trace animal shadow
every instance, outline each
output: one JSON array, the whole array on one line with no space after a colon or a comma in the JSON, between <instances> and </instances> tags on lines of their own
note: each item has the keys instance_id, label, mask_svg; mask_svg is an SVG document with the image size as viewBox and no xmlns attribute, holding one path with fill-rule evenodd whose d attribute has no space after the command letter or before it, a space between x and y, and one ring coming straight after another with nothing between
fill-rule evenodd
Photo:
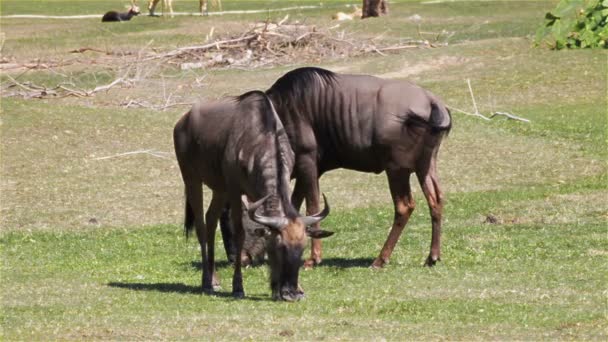
<instances>
[{"instance_id":1,"label":"animal shadow","mask_svg":"<svg viewBox=\"0 0 608 342\"><path fill-rule=\"evenodd\" d=\"M168 293L193 294L203 294L201 287L188 285L181 283L137 283L115 282L109 282L107 285L111 287L127 289L135 291L154 291ZM247 295L241 300L258 301L271 301L270 296L255 296ZM215 291L212 296L223 298L233 298L231 292L227 291Z\"/></svg>"},{"instance_id":2,"label":"animal shadow","mask_svg":"<svg viewBox=\"0 0 608 342\"><path fill-rule=\"evenodd\" d=\"M215 263L215 267L217 271L217 269L229 268L233 267L233 264L228 261L224 260L220 261L216 261ZM202 270L202 262L200 261L193 261L189 263L191 267L197 270Z\"/></svg>"},{"instance_id":3,"label":"animal shadow","mask_svg":"<svg viewBox=\"0 0 608 342\"><path fill-rule=\"evenodd\" d=\"M320 264L315 267L327 267L348 268L369 268L372 264L374 260L373 258L324 258Z\"/></svg>"}]
</instances>

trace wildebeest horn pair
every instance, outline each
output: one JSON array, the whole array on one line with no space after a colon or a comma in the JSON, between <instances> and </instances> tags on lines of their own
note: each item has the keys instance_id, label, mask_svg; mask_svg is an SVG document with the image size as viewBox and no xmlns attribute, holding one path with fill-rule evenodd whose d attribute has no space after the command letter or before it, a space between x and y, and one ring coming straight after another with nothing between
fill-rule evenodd
<instances>
[{"instance_id":1,"label":"wildebeest horn pair","mask_svg":"<svg viewBox=\"0 0 608 342\"><path fill-rule=\"evenodd\" d=\"M275 230L282 230L289 222L286 217L270 217L257 214L257 209L271 196L268 195L255 202L250 203L246 195L242 195L242 200L243 204L247 210L250 219L255 222ZM330 209L326 196L323 193L324 203L324 209L319 213L308 216L301 217L302 222L307 228L307 234L311 236L317 235L317 231L321 233L321 229L314 229L309 227L319 222L329 215ZM329 233L329 235L326 233L323 237L332 235L334 233Z\"/></svg>"}]
</instances>

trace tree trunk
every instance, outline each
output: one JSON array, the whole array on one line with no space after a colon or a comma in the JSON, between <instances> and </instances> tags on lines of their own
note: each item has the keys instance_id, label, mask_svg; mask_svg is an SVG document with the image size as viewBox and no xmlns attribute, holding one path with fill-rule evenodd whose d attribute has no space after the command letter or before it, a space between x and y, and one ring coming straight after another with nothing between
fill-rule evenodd
<instances>
[{"instance_id":1,"label":"tree trunk","mask_svg":"<svg viewBox=\"0 0 608 342\"><path fill-rule=\"evenodd\" d=\"M372 17L376 17L388 14L388 0L363 0L362 18Z\"/></svg>"}]
</instances>

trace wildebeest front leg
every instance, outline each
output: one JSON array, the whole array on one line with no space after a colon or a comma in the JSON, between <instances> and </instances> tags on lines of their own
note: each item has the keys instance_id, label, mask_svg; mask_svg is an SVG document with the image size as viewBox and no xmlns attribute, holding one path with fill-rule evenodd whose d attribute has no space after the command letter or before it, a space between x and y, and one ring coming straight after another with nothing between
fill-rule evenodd
<instances>
[{"instance_id":1,"label":"wildebeest front leg","mask_svg":"<svg viewBox=\"0 0 608 342\"><path fill-rule=\"evenodd\" d=\"M296 165L296 183L294 191L292 195L292 202L297 209L301 203L303 194L306 201L306 211L307 215L312 215L318 213L320 209L319 200L320 193L319 192L318 173L316 161L316 152L299 156ZM311 257L304 262L304 268L309 269L321 263L322 257L322 245L320 239L311 239ZM318 222L313 228L319 229ZM296 203L298 200L300 203Z\"/></svg>"},{"instance_id":2,"label":"wildebeest front leg","mask_svg":"<svg viewBox=\"0 0 608 342\"><path fill-rule=\"evenodd\" d=\"M198 182L193 182L186 185L186 193L187 199L194 216L194 224L198 241L201 249L202 271L202 291L205 293L213 293L211 270L209 268L207 249L207 228L204 221L203 214L203 202L202 183Z\"/></svg>"},{"instance_id":3,"label":"wildebeest front leg","mask_svg":"<svg viewBox=\"0 0 608 342\"><path fill-rule=\"evenodd\" d=\"M243 250L245 236L242 219L242 210L240 196L233 196L237 198L230 201L230 207L231 209L230 214L233 225L235 235L234 240L236 247L237 256L240 256ZM240 257L236 257L234 265L235 266L232 284L232 294L234 298L243 298L245 294L243 289L242 268L242 262Z\"/></svg>"},{"instance_id":4,"label":"wildebeest front leg","mask_svg":"<svg viewBox=\"0 0 608 342\"><path fill-rule=\"evenodd\" d=\"M231 226L230 217L230 208L227 204L222 210L220 218L220 227L224 248L229 262L234 262L236 254Z\"/></svg>"},{"instance_id":5,"label":"wildebeest front leg","mask_svg":"<svg viewBox=\"0 0 608 342\"><path fill-rule=\"evenodd\" d=\"M415 203L412 194L409 180L411 172L407 170L387 170L387 175L391 194L394 204L394 219L392 227L388 237L379 255L374 261L372 265L373 268L380 268L387 264L394 248L415 207Z\"/></svg>"},{"instance_id":6,"label":"wildebeest front leg","mask_svg":"<svg viewBox=\"0 0 608 342\"><path fill-rule=\"evenodd\" d=\"M416 172L420 184L428 204L432 222L432 237L430 253L425 263L426 266L434 266L440 259L441 220L442 220L443 199L437 174L435 161L434 157L430 162L428 167Z\"/></svg>"},{"instance_id":7,"label":"wildebeest front leg","mask_svg":"<svg viewBox=\"0 0 608 342\"><path fill-rule=\"evenodd\" d=\"M212 289L215 290L219 287L220 283L215 270L215 259L214 255L215 249L215 236L217 224L225 202L224 197L214 192L213 196L205 217L207 232L207 267L212 275Z\"/></svg>"}]
</instances>

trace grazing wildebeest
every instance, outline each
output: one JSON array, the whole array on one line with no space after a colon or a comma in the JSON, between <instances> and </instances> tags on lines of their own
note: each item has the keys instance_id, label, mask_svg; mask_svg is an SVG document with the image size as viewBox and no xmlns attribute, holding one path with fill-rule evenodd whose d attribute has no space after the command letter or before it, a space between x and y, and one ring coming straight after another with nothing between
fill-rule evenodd
<instances>
[{"instance_id":1,"label":"grazing wildebeest","mask_svg":"<svg viewBox=\"0 0 608 342\"><path fill-rule=\"evenodd\" d=\"M253 91L234 98L206 104L197 104L178 121L174 129L175 151L185 186L185 229L187 234L195 228L202 254L202 290L207 293L213 292L213 286L219 284L216 278L214 258L214 240L218 219L227 202L232 207L231 220L234 226L237 255L241 253L244 237L242 221L242 204L252 220L266 227L268 257L271 270L271 285L273 298L291 301L300 299L304 294L298 283L298 278L302 255L308 235L319 239L332 234L312 228L330 212L326 201L323 212L302 218L291 203L289 183L294 161L294 156L282 125L269 99L263 92ZM233 296L239 298L244 296L240 258L236 258L233 280ZM213 193L209 207L203 219L203 184L207 185ZM247 198L255 200L251 205ZM261 209L263 213L259 214L256 209Z\"/></svg>"},{"instance_id":2,"label":"grazing wildebeest","mask_svg":"<svg viewBox=\"0 0 608 342\"><path fill-rule=\"evenodd\" d=\"M139 7L134 4L132 4L129 8L128 12L107 11L102 18L102 22L118 22L127 21L131 20L132 17L138 15L140 12Z\"/></svg>"},{"instance_id":3,"label":"grazing wildebeest","mask_svg":"<svg viewBox=\"0 0 608 342\"><path fill-rule=\"evenodd\" d=\"M451 114L440 99L426 90L407 82L398 80L387 80L371 76L338 74L324 69L307 67L296 69L279 78L266 93L271 99L284 126L296 158L293 173L296 181L291 200L295 208L299 208L305 198L308 213L319 210L319 187L318 178L325 172L339 168L375 173L386 172L394 206L394 219L391 231L379 255L373 262L372 267L383 267L388 261L394 247L415 206L410 187L409 178L412 173L416 174L429 206L432 223L432 237L430 253L425 264L432 267L440 258L440 239L443 201L437 174L437 154L442 138L451 130ZM310 258L304 265L310 267L321 262L321 242L313 238Z\"/></svg>"}]
</instances>

